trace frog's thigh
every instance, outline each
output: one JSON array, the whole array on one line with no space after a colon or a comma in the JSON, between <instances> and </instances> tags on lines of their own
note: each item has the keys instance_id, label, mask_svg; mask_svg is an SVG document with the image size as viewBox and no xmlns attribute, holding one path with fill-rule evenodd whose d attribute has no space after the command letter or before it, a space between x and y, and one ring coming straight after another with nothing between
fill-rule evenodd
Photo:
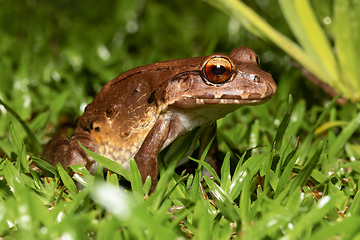
<instances>
[{"instance_id":1,"label":"frog's thigh","mask_svg":"<svg viewBox=\"0 0 360 240\"><path fill-rule=\"evenodd\" d=\"M137 153L134 157L142 177L143 183L146 179L150 175L152 184L151 191L155 189L157 182L157 156L169 134L171 119L167 117L160 117L155 124L149 133L146 137L141 147Z\"/></svg>"},{"instance_id":2,"label":"frog's thigh","mask_svg":"<svg viewBox=\"0 0 360 240\"><path fill-rule=\"evenodd\" d=\"M41 155L44 160L55 166L59 163L65 168L72 165L79 164L83 165L88 169L92 167L95 162L89 155L85 153L83 149L79 146L78 142L80 142L88 149L94 152L96 152L97 143L90 133L83 131L85 132L79 132L74 134L69 140L63 137L56 138L50 141L45 147Z\"/></svg>"}]
</instances>

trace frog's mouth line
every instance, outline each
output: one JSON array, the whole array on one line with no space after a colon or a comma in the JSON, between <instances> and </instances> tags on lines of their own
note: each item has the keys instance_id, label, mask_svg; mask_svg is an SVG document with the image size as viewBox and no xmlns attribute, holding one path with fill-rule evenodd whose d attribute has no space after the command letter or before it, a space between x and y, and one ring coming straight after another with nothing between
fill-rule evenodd
<instances>
[{"instance_id":1,"label":"frog's mouth line","mask_svg":"<svg viewBox=\"0 0 360 240\"><path fill-rule=\"evenodd\" d=\"M192 107L202 105L255 105L266 102L270 99L270 97L259 99L242 99L239 95L237 99L236 96L232 96L235 98L229 98L229 95L225 98L209 98L209 96L195 96L191 97L184 97L174 102L174 105L185 108L188 107Z\"/></svg>"}]
</instances>

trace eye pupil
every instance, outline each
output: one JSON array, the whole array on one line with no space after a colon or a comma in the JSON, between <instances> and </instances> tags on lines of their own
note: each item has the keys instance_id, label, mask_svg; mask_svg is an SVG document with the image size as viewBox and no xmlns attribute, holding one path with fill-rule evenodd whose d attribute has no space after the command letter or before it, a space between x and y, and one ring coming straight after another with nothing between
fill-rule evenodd
<instances>
[{"instance_id":1,"label":"eye pupil","mask_svg":"<svg viewBox=\"0 0 360 240\"><path fill-rule=\"evenodd\" d=\"M213 66L211 69L212 73L216 75L220 75L224 73L225 73L226 69L224 66L218 64L218 65Z\"/></svg>"}]
</instances>

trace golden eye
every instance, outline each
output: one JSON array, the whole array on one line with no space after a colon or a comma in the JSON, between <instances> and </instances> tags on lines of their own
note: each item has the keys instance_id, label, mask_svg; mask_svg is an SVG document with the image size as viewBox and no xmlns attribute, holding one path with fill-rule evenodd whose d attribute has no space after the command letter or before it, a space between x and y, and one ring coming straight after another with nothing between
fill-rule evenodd
<instances>
[{"instance_id":1,"label":"golden eye","mask_svg":"<svg viewBox=\"0 0 360 240\"><path fill-rule=\"evenodd\" d=\"M221 57L215 57L208 60L208 61L203 68L203 73L206 79L210 82L216 84L220 84L224 83L230 79L233 73L233 69L231 64L229 60L225 58Z\"/></svg>"}]
</instances>

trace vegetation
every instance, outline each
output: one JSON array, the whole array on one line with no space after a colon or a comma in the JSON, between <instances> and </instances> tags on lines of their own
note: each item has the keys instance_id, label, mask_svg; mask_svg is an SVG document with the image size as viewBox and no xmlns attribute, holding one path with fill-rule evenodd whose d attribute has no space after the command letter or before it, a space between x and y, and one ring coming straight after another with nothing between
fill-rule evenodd
<instances>
[{"instance_id":1,"label":"vegetation","mask_svg":"<svg viewBox=\"0 0 360 240\"><path fill-rule=\"evenodd\" d=\"M248 29L258 36L271 41L297 61L304 69L304 74L308 76L310 80L322 87L325 91L334 96L339 93L344 94L345 99L340 101L341 103L350 98L353 102L359 102L360 98L360 87L359 70L357 65L360 48L357 43L359 41L360 5L359 1L345 0L336 0L332 1L322 0L316 2L314 10L309 0L279 0L278 3L284 18L289 26L297 42L292 41L291 38L284 35L266 22L250 8L246 4L236 0L206 0L221 9L231 16L240 21Z\"/></svg>"},{"instance_id":2,"label":"vegetation","mask_svg":"<svg viewBox=\"0 0 360 240\"><path fill-rule=\"evenodd\" d=\"M359 106L350 102L340 105L307 80L291 63L290 58L275 46L247 32L241 24L206 3L187 0L176 0L171 2L134 0L130 1L104 1L101 5L95 0L50 2L33 0L23 1L11 1L1 0L0 5L1 35L0 39L1 71L0 106L0 237L6 239L169 239L182 238L207 239L360 239L360 196L358 192L360 181L360 147L358 142L360 119ZM218 140L223 162L220 175L212 179L201 177L201 170L208 167L204 161L205 153L199 160L194 154L185 172L175 166L192 133L186 135L161 153L160 179L156 191L149 196L149 180L143 186L136 164L132 160L130 174L117 164L100 156L93 157L110 170L105 175L100 167L94 177L83 167L78 165L66 170L59 167L55 168L38 158L43 145L54 135L71 135L77 117L105 83L122 72L137 66L171 58L189 57L217 52L228 53L239 45L249 46L259 54L262 68L272 74L278 85L278 93L266 104L254 107L243 107L218 122ZM250 7L285 35L290 35L290 31L284 21L280 10L273 0L268 0L259 5L254 1L246 1ZM312 7L317 10L324 1L312 1ZM83 186L79 192L77 186Z\"/></svg>"}]
</instances>

